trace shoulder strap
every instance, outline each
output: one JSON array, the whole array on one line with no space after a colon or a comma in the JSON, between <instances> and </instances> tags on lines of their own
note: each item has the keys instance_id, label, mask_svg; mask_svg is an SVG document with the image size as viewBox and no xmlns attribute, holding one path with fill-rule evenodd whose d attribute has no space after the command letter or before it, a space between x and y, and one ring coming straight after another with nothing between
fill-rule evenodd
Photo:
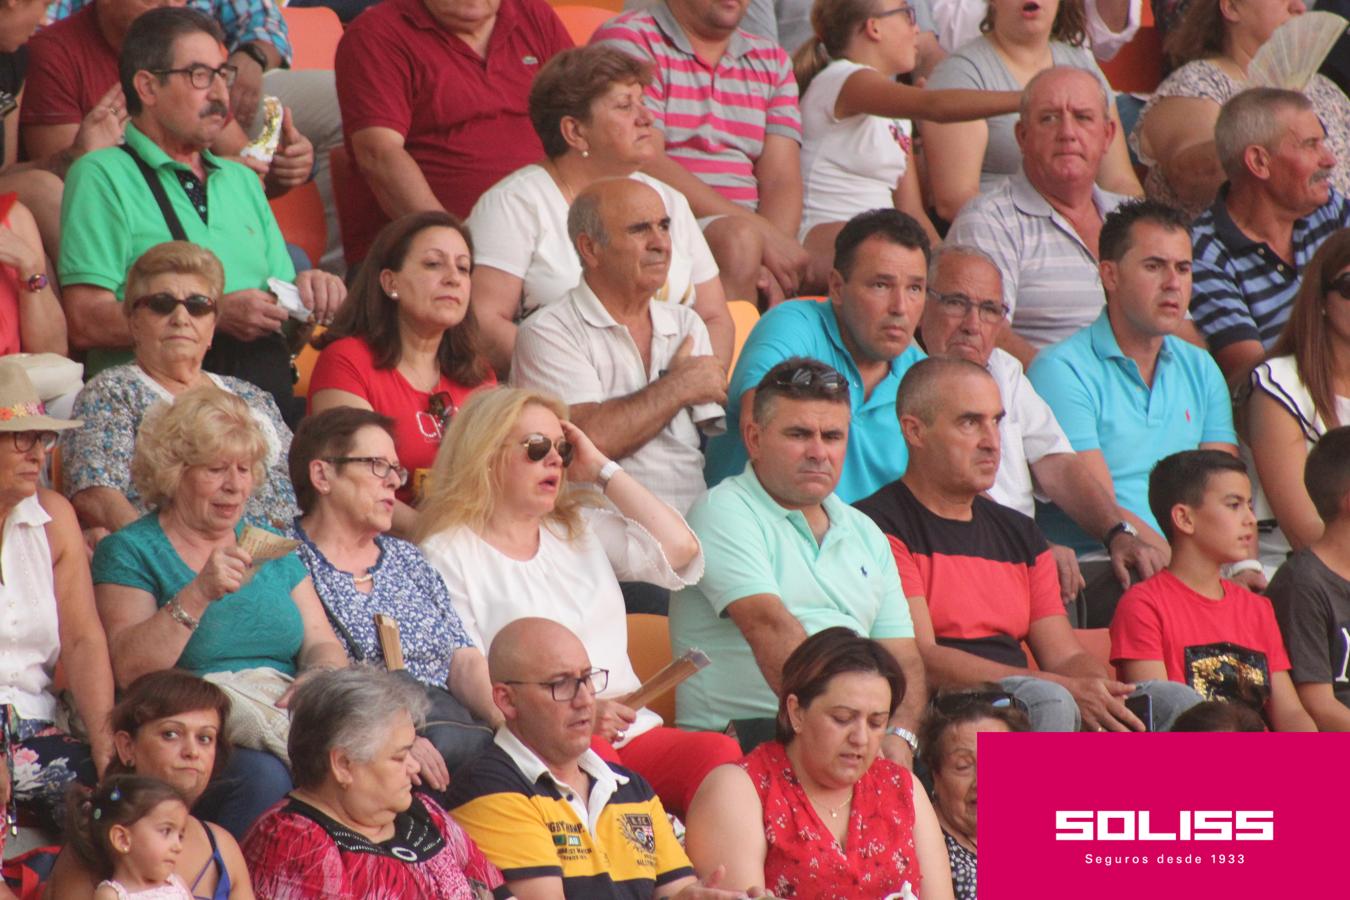
<instances>
[{"instance_id":1,"label":"shoulder strap","mask_svg":"<svg viewBox=\"0 0 1350 900\"><path fill-rule=\"evenodd\" d=\"M172 238L178 241L188 240L180 220L171 206L162 184L156 174L140 155L128 145L124 143L119 147L133 159L158 205Z\"/></svg>"}]
</instances>

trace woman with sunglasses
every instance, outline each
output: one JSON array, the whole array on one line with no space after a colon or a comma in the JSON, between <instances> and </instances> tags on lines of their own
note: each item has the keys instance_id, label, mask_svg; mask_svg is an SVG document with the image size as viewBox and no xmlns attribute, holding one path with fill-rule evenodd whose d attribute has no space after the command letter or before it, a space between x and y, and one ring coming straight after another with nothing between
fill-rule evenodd
<instances>
[{"instance_id":1,"label":"woman with sunglasses","mask_svg":"<svg viewBox=\"0 0 1350 900\"><path fill-rule=\"evenodd\" d=\"M493 702L485 657L467 635L441 578L415 545L390 535L396 490L406 482L409 472L400 464L394 445L394 422L376 412L341 406L306 417L297 430L290 454L290 469L302 514L294 522L293 535L302 543L297 551L309 572L324 608L352 660L380 665L390 659L373 620L376 615L389 616L399 627L404 672L426 687L434 702L430 726L421 730L412 752L422 766L418 782L443 792L456 768L486 747L502 717Z\"/></svg>"},{"instance_id":2,"label":"woman with sunglasses","mask_svg":"<svg viewBox=\"0 0 1350 900\"><path fill-rule=\"evenodd\" d=\"M0 765L0 849L15 817L16 806L34 814L44 828L59 833L65 789L77 779L89 786L112 758L114 746L107 718L113 699L113 679L106 642L95 611L87 558L73 508L61 495L39 486L47 451L53 448L58 431L77 427L79 422L49 417L23 367L13 362L0 362L0 531L3 535L1 601L8 612L0 626ZM55 725L60 704L53 681L58 661L63 665L79 714L90 725L92 747L72 738Z\"/></svg>"},{"instance_id":3,"label":"woman with sunglasses","mask_svg":"<svg viewBox=\"0 0 1350 900\"><path fill-rule=\"evenodd\" d=\"M977 824L977 735L982 732L1027 732L1030 727L1026 712L1015 698L992 685L988 689L939 693L933 697L919 737L921 758L926 762L933 776L933 806L943 833L952 873L952 885L956 900L976 900Z\"/></svg>"},{"instance_id":4,"label":"woman with sunglasses","mask_svg":"<svg viewBox=\"0 0 1350 900\"><path fill-rule=\"evenodd\" d=\"M740 757L736 743L724 735L686 733L663 727L661 717L647 708L632 709L622 701L640 685L628 657L625 607L618 581L645 581L673 590L695 583L704 571L700 544L681 516L600 452L568 418L566 405L552 396L504 386L477 394L456 415L428 480L418 532L424 554L443 577L469 636L484 648L506 624L523 617L545 617L568 627L583 641L593 666L609 671L607 682L598 686L594 749L604 757L638 771L653 785L667 809L683 812L705 773L719 763Z\"/></svg>"},{"instance_id":5,"label":"woman with sunglasses","mask_svg":"<svg viewBox=\"0 0 1350 900\"><path fill-rule=\"evenodd\" d=\"M396 493L392 533L405 537L413 534L418 489L441 444L445 428L458 408L473 391L497 379L479 350L478 325L469 308L473 249L469 230L450 213L438 211L408 214L386 225L378 234L333 325L313 342L321 351L309 384L309 413L314 414L340 405L372 410L395 421L394 440L399 459L414 475Z\"/></svg>"},{"instance_id":6,"label":"woman with sunglasses","mask_svg":"<svg viewBox=\"0 0 1350 900\"><path fill-rule=\"evenodd\" d=\"M710 773L687 816L686 850L700 875L726 867L720 887L739 891L761 883L773 896L844 900L856 898L921 897L925 900L952 900L952 890L939 827L924 791L908 770L879 755L889 719L904 697L906 679L885 647L844 627L830 627L805 639L783 664L775 740L761 744L741 761Z\"/></svg>"},{"instance_id":7,"label":"woman with sunglasses","mask_svg":"<svg viewBox=\"0 0 1350 900\"><path fill-rule=\"evenodd\" d=\"M1238 408L1246 413L1239 418L1244 447L1257 477L1253 479L1261 561L1270 570L1281 566L1291 551L1301 551L1322 536L1324 525L1304 485L1304 469L1309 448L1328 430L1350 423L1350 228L1334 232L1319 248L1305 269L1286 325L1265 360L1254 369Z\"/></svg>"},{"instance_id":8,"label":"woman with sunglasses","mask_svg":"<svg viewBox=\"0 0 1350 900\"><path fill-rule=\"evenodd\" d=\"M197 385L210 383L245 400L268 445L263 477L250 497L243 518L251 524L284 527L296 513L295 498L285 465L292 435L270 393L242 379L205 372L201 366L218 324L217 302L223 292L224 274L218 258L210 251L190 242L168 242L151 248L134 263L127 276L123 308L132 337L134 362L99 372L82 390L75 401L74 414L84 425L62 435L60 445L64 491L74 505L84 528L98 538L133 522L149 510L131 477L131 462L140 425L148 409L158 401L169 401Z\"/></svg>"}]
</instances>

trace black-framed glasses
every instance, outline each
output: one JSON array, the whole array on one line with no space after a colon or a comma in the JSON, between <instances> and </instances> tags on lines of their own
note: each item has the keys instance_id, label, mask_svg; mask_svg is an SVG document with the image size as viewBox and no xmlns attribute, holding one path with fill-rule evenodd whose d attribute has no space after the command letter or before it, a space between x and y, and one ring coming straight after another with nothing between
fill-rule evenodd
<instances>
[{"instance_id":1,"label":"black-framed glasses","mask_svg":"<svg viewBox=\"0 0 1350 900\"><path fill-rule=\"evenodd\" d=\"M1350 272L1346 272L1331 280L1326 289L1327 294L1333 292L1338 294L1343 299L1350 300Z\"/></svg>"},{"instance_id":2,"label":"black-framed glasses","mask_svg":"<svg viewBox=\"0 0 1350 900\"><path fill-rule=\"evenodd\" d=\"M51 451L56 445L58 438L58 433L54 431L40 430L20 431L10 432L11 437L15 450L20 453L30 452L39 443L44 451Z\"/></svg>"},{"instance_id":3,"label":"black-framed glasses","mask_svg":"<svg viewBox=\"0 0 1350 900\"><path fill-rule=\"evenodd\" d=\"M554 440L542 434L533 433L528 435L520 442L525 448L527 458L532 462L540 462L547 456L551 449L556 449L560 457L564 468L570 466L575 452L575 445L563 438Z\"/></svg>"},{"instance_id":4,"label":"black-framed glasses","mask_svg":"<svg viewBox=\"0 0 1350 900\"><path fill-rule=\"evenodd\" d=\"M402 466L380 457L364 456L347 456L343 457L326 458L325 461L335 465L347 463L363 462L368 464L373 475L380 480L386 479L391 472L395 474L400 488L407 483L409 474L408 470Z\"/></svg>"},{"instance_id":5,"label":"black-framed glasses","mask_svg":"<svg viewBox=\"0 0 1350 900\"><path fill-rule=\"evenodd\" d=\"M445 391L439 391L430 395L428 401L428 412L441 424L442 430L446 428L456 412L456 408L449 392Z\"/></svg>"},{"instance_id":6,"label":"black-framed glasses","mask_svg":"<svg viewBox=\"0 0 1350 900\"><path fill-rule=\"evenodd\" d=\"M238 68L232 64L226 63L214 68L201 63L195 63L186 67L158 69L150 70L154 74L160 76L175 74L183 74L188 77L193 87L200 90L208 89L217 75L223 79L227 87L232 87L237 77Z\"/></svg>"},{"instance_id":7,"label":"black-framed glasses","mask_svg":"<svg viewBox=\"0 0 1350 900\"><path fill-rule=\"evenodd\" d=\"M945 692L934 695L930 703L933 710L945 716L954 717L978 707L986 707L998 710L1017 708L1024 713L1028 712L1026 705L1012 694L1005 691L974 690Z\"/></svg>"},{"instance_id":8,"label":"black-framed glasses","mask_svg":"<svg viewBox=\"0 0 1350 900\"><path fill-rule=\"evenodd\" d=\"M553 700L559 702L569 702L573 700L582 686L586 687L593 696L603 692L608 684L609 670L601 668L594 668L579 676L566 676L546 682L530 681L503 681L502 683L510 685L529 685L547 687Z\"/></svg>"},{"instance_id":9,"label":"black-framed glasses","mask_svg":"<svg viewBox=\"0 0 1350 900\"><path fill-rule=\"evenodd\" d=\"M904 15L911 26L916 25L916 12L913 7L907 5L884 11L868 18L878 19L896 15Z\"/></svg>"},{"instance_id":10,"label":"black-framed glasses","mask_svg":"<svg viewBox=\"0 0 1350 900\"><path fill-rule=\"evenodd\" d=\"M961 292L941 293L929 288L928 295L937 302L939 310L949 318L962 319L968 315L972 308L976 309L980 320L988 324L996 324L1002 322L1010 312L1008 306L1002 302L986 301L976 301Z\"/></svg>"},{"instance_id":11,"label":"black-framed glasses","mask_svg":"<svg viewBox=\"0 0 1350 900\"><path fill-rule=\"evenodd\" d=\"M774 379L774 383L781 387L803 389L819 387L826 393L836 393L847 391L848 383L846 377L831 369L823 369L819 367L802 365L797 368L778 373Z\"/></svg>"},{"instance_id":12,"label":"black-framed glasses","mask_svg":"<svg viewBox=\"0 0 1350 900\"><path fill-rule=\"evenodd\" d=\"M192 318L202 317L216 312L216 300L201 294L192 294L184 298L179 298L168 292L161 292L139 297L132 301L133 310L148 308L155 314L163 317L171 315L179 305L183 306Z\"/></svg>"}]
</instances>

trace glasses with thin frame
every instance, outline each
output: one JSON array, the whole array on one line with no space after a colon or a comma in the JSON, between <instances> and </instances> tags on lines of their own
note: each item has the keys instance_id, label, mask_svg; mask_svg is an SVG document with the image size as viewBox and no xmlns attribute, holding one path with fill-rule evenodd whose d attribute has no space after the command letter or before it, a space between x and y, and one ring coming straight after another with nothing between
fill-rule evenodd
<instances>
[{"instance_id":1,"label":"glasses with thin frame","mask_svg":"<svg viewBox=\"0 0 1350 900\"><path fill-rule=\"evenodd\" d=\"M39 443L44 451L51 451L56 445L58 438L58 433L54 431L38 430L9 432L15 449L19 453L28 453Z\"/></svg>"},{"instance_id":2,"label":"glasses with thin frame","mask_svg":"<svg viewBox=\"0 0 1350 900\"><path fill-rule=\"evenodd\" d=\"M880 19L895 15L904 15L911 26L916 25L916 12L913 7L906 5L891 10L887 10L870 17L874 19Z\"/></svg>"},{"instance_id":3,"label":"glasses with thin frame","mask_svg":"<svg viewBox=\"0 0 1350 900\"><path fill-rule=\"evenodd\" d=\"M973 300L963 293L941 293L929 288L928 293L938 304L940 311L949 318L964 319L973 308L977 310L980 320L988 324L996 324L1002 322L1008 314L1009 310L1006 304L999 302Z\"/></svg>"},{"instance_id":4,"label":"glasses with thin frame","mask_svg":"<svg viewBox=\"0 0 1350 900\"><path fill-rule=\"evenodd\" d=\"M150 70L154 75L165 76L173 74L182 74L187 76L193 87L199 90L204 90L210 87L214 78L219 75L224 81L227 88L232 87L237 77L238 67L227 63L215 68L198 62L186 67L158 69Z\"/></svg>"},{"instance_id":5,"label":"glasses with thin frame","mask_svg":"<svg viewBox=\"0 0 1350 900\"><path fill-rule=\"evenodd\" d=\"M166 291L139 297L132 301L133 310L147 308L156 315L166 317L172 314L178 306L182 306L194 318L205 316L216 312L216 300L202 294L192 294L182 299Z\"/></svg>"},{"instance_id":6,"label":"glasses with thin frame","mask_svg":"<svg viewBox=\"0 0 1350 900\"><path fill-rule=\"evenodd\" d=\"M347 456L343 457L326 458L325 461L335 465L347 463L363 462L368 464L373 475L382 481L386 479L392 471L395 475L400 487L406 484L409 476L408 470L402 466L380 457L366 456Z\"/></svg>"},{"instance_id":7,"label":"glasses with thin frame","mask_svg":"<svg viewBox=\"0 0 1350 900\"><path fill-rule=\"evenodd\" d=\"M566 439L560 438L555 441L542 434L533 433L526 436L520 443L525 447L527 458L532 462L540 462L547 456L551 449L556 449L560 457L564 468L570 466L575 452L575 445Z\"/></svg>"},{"instance_id":8,"label":"glasses with thin frame","mask_svg":"<svg viewBox=\"0 0 1350 900\"><path fill-rule=\"evenodd\" d=\"M571 702L583 685L595 696L607 689L609 670L601 668L594 668L579 676L566 676L546 682L530 681L505 681L501 683L512 685L527 685L547 687L553 700L559 702Z\"/></svg>"}]
</instances>

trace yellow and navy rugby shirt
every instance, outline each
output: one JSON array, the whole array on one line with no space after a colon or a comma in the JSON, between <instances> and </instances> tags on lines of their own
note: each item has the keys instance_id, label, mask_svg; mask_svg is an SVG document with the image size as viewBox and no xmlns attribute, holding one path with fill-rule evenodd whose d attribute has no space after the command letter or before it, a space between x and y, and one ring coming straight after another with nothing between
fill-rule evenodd
<instances>
[{"instance_id":1,"label":"yellow and navy rugby shirt","mask_svg":"<svg viewBox=\"0 0 1350 900\"><path fill-rule=\"evenodd\" d=\"M588 749L579 764L592 780L591 797L581 799L568 786L555 780L541 760L503 727L490 749L455 775L450 789L449 810L489 859L500 868L507 881L553 876L562 878L566 898L648 900L659 886L694 873L651 786L640 776L620 766L608 764Z\"/></svg>"}]
</instances>

